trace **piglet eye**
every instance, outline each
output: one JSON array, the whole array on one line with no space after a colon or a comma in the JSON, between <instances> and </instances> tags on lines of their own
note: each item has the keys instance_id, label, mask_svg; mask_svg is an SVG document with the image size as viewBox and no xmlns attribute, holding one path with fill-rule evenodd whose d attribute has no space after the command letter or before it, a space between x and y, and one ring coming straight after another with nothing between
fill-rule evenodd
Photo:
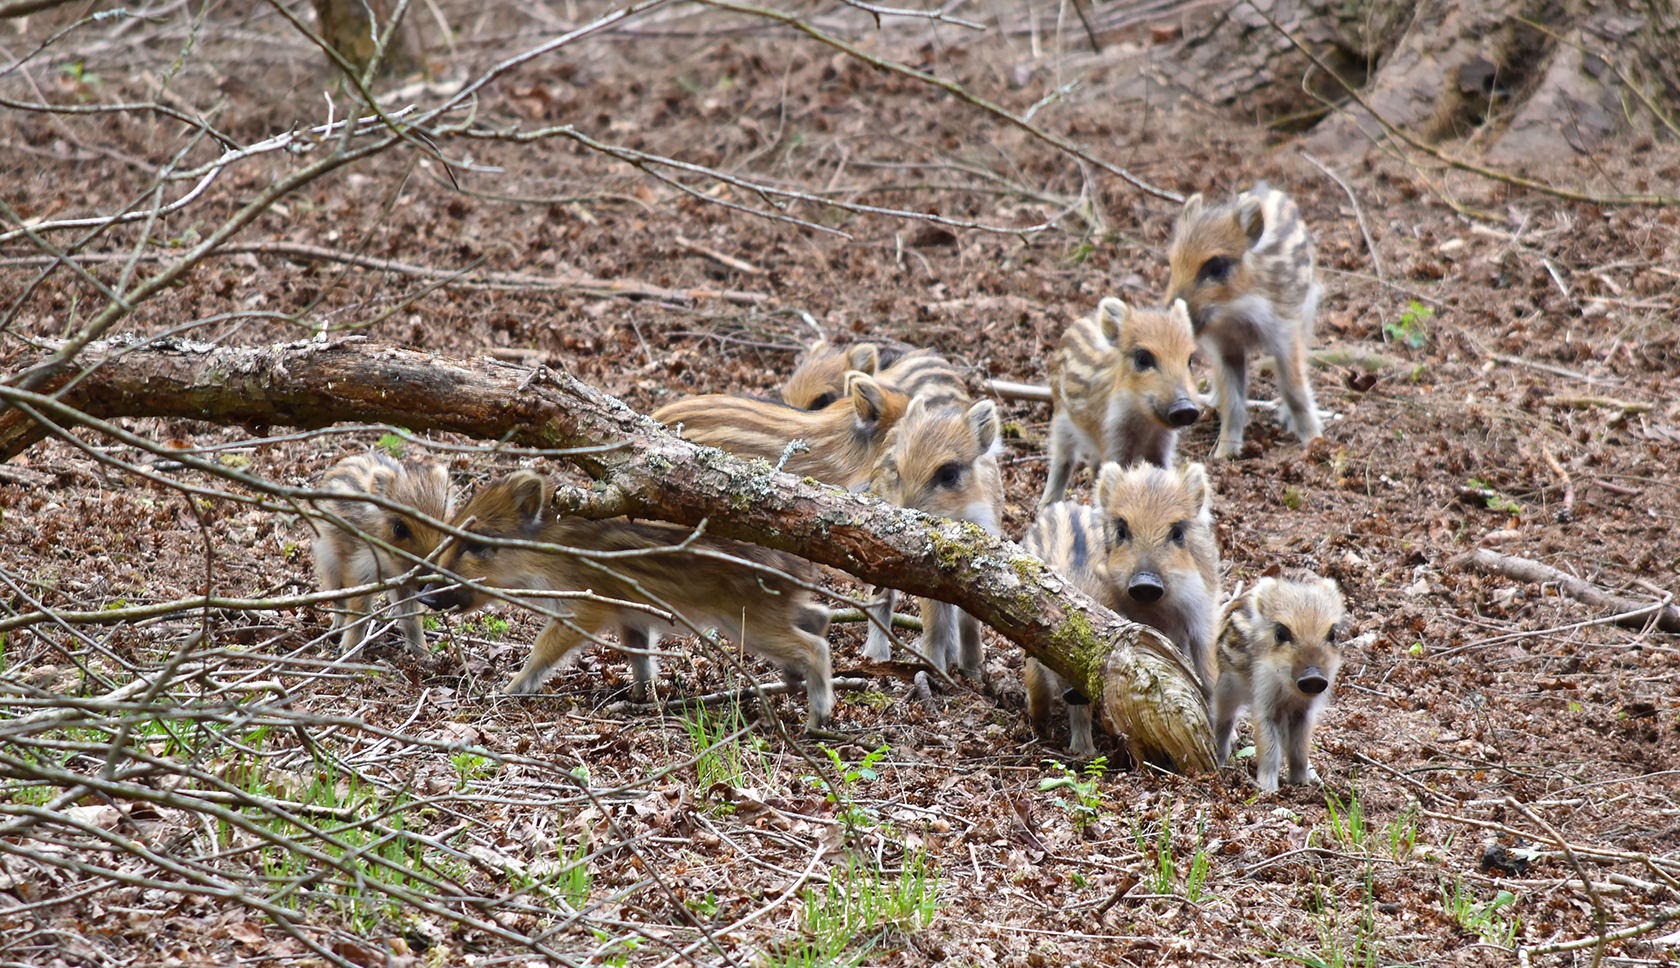
<instances>
[{"instance_id":1,"label":"piglet eye","mask_svg":"<svg viewBox=\"0 0 1680 968\"><path fill-rule=\"evenodd\" d=\"M393 518L391 522L392 532L393 536L400 541L406 541L412 539L412 533L406 522L400 518Z\"/></svg>"},{"instance_id":2,"label":"piglet eye","mask_svg":"<svg viewBox=\"0 0 1680 968\"><path fill-rule=\"evenodd\" d=\"M832 392L825 392L814 399L811 404L810 409L815 410L819 410L824 409L836 401L837 395Z\"/></svg>"},{"instance_id":3,"label":"piglet eye","mask_svg":"<svg viewBox=\"0 0 1680 968\"><path fill-rule=\"evenodd\" d=\"M1156 359L1150 351L1142 349L1138 349L1133 352L1132 357L1134 367L1140 371L1152 369L1156 368Z\"/></svg>"},{"instance_id":4,"label":"piglet eye","mask_svg":"<svg viewBox=\"0 0 1680 968\"><path fill-rule=\"evenodd\" d=\"M1287 644L1294 641L1294 637L1292 631L1286 626L1280 623L1275 626L1275 641L1280 645Z\"/></svg>"},{"instance_id":5,"label":"piglet eye","mask_svg":"<svg viewBox=\"0 0 1680 968\"><path fill-rule=\"evenodd\" d=\"M963 464L954 461L946 463L939 467L934 476L934 482L935 486L943 488L955 487L960 481L963 470Z\"/></svg>"},{"instance_id":6,"label":"piglet eye","mask_svg":"<svg viewBox=\"0 0 1680 968\"><path fill-rule=\"evenodd\" d=\"M1116 517L1113 524L1115 538L1116 542L1124 542L1129 541L1130 537L1129 523L1122 517Z\"/></svg>"},{"instance_id":7,"label":"piglet eye","mask_svg":"<svg viewBox=\"0 0 1680 968\"><path fill-rule=\"evenodd\" d=\"M1225 256L1216 256L1209 259L1203 264L1198 273L1197 280L1220 282L1228 278L1235 261Z\"/></svg>"},{"instance_id":8,"label":"piglet eye","mask_svg":"<svg viewBox=\"0 0 1680 968\"><path fill-rule=\"evenodd\" d=\"M481 543L468 541L462 543L462 551L463 555L482 558L489 556L491 550L488 545Z\"/></svg>"},{"instance_id":9,"label":"piglet eye","mask_svg":"<svg viewBox=\"0 0 1680 968\"><path fill-rule=\"evenodd\" d=\"M1186 526L1182 522L1173 524L1170 530L1169 535L1171 541L1176 544L1184 545L1186 538Z\"/></svg>"},{"instance_id":10,"label":"piglet eye","mask_svg":"<svg viewBox=\"0 0 1680 968\"><path fill-rule=\"evenodd\" d=\"M1338 639L1341 633L1341 629L1337 626L1330 626L1325 633L1325 639L1327 643L1335 643Z\"/></svg>"}]
</instances>

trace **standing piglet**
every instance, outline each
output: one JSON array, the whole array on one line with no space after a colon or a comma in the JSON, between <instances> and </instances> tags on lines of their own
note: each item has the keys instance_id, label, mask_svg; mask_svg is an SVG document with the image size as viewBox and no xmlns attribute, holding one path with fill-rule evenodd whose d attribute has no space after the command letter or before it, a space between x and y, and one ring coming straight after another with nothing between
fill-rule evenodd
<instances>
[{"instance_id":1,"label":"standing piglet","mask_svg":"<svg viewBox=\"0 0 1680 968\"><path fill-rule=\"evenodd\" d=\"M1195 671L1205 698L1213 677L1212 641L1219 594L1219 552L1211 517L1211 488L1202 464L1190 464L1181 471L1140 464L1124 470L1113 463L1102 465L1098 480L1095 507L1061 501L1043 509L1022 544L1093 598L1133 621L1155 628L1177 647ZM1053 671L1028 657L1025 668L1029 717L1038 735L1046 735L1051 701L1067 685ZM1067 695L1073 751L1087 756L1095 753L1088 699L1071 690Z\"/></svg>"},{"instance_id":2,"label":"standing piglet","mask_svg":"<svg viewBox=\"0 0 1680 968\"><path fill-rule=\"evenodd\" d=\"M985 399L964 408L930 405L918 395L889 433L874 471L871 492L886 501L937 516L972 523L992 534L999 533L1003 507L1003 484L997 456L1001 449L999 416L994 402ZM978 620L952 605L932 599L920 600L924 626L922 652L943 672L953 660L964 674L979 680L984 656ZM881 662L891 657L891 639L884 630L890 623L895 592L883 588L884 602L873 610L880 627L871 625L863 655Z\"/></svg>"},{"instance_id":3,"label":"standing piglet","mask_svg":"<svg viewBox=\"0 0 1680 968\"><path fill-rule=\"evenodd\" d=\"M442 541L442 533L413 516L363 500L347 498L315 500L316 507L335 514L375 541L368 540L328 522L313 522L315 533L312 548L318 585L325 592L392 579L411 570L415 564L383 546L398 549L423 559ZM319 489L351 495L373 495L442 521L448 516L448 477L443 465L435 462L403 463L376 451L343 459L323 475ZM371 627L369 609L371 594L347 598L342 609L334 612L333 628L340 636L339 650L346 652L361 643ZM426 650L416 588L405 585L391 590L392 609L408 649L424 655Z\"/></svg>"},{"instance_id":4,"label":"standing piglet","mask_svg":"<svg viewBox=\"0 0 1680 968\"><path fill-rule=\"evenodd\" d=\"M1186 200L1169 247L1170 270L1167 303L1186 302L1197 338L1213 353L1215 386L1221 415L1220 439L1213 456L1216 460L1241 453L1246 419L1246 354L1257 348L1276 356L1284 425L1305 442L1321 435L1322 428L1307 371L1307 354L1321 288L1315 279L1313 241L1293 199L1262 181L1227 204L1209 207L1199 193Z\"/></svg>"},{"instance_id":5,"label":"standing piglet","mask_svg":"<svg viewBox=\"0 0 1680 968\"><path fill-rule=\"evenodd\" d=\"M1126 466L1140 460L1164 467L1172 463L1179 431L1200 417L1189 366L1197 347L1187 309L1181 302L1166 310L1133 307L1114 297L1102 299L1094 316L1077 318L1066 330L1051 364L1050 383L1054 408L1050 437L1050 468L1040 507L1062 500L1076 462L1096 467L1110 461Z\"/></svg>"},{"instance_id":6,"label":"standing piglet","mask_svg":"<svg viewBox=\"0 0 1680 968\"><path fill-rule=\"evenodd\" d=\"M439 555L438 570L473 584L447 583L441 579L427 586L422 600L430 609L472 611L494 601L493 588L554 593L527 599L553 613L534 643L528 661L503 691L516 695L536 692L553 669L574 661L577 650L606 628L617 629L621 649L629 656L634 677L631 698L642 702L658 672L655 651L661 636L712 627L747 650L775 661L792 682L805 683L809 727L820 727L829 719L833 704L830 655L826 635L830 614L807 589L816 575L810 563L783 552L710 536L695 538L691 529L655 522L618 518L599 521L561 514L553 502L553 485L532 471L518 471L480 489L456 514L453 523L473 536L450 544ZM528 547L532 543L572 550L565 552Z\"/></svg>"},{"instance_id":7,"label":"standing piglet","mask_svg":"<svg viewBox=\"0 0 1680 968\"><path fill-rule=\"evenodd\" d=\"M1290 785L1317 781L1318 777L1308 760L1312 731L1318 716L1330 698L1342 658L1337 641L1344 616L1344 602L1336 581L1304 572L1282 578L1264 577L1247 592L1226 605L1217 642L1219 672L1212 712L1218 764L1228 761L1239 708L1250 705L1255 733L1257 786L1266 793L1278 790L1281 768L1286 760Z\"/></svg>"}]
</instances>

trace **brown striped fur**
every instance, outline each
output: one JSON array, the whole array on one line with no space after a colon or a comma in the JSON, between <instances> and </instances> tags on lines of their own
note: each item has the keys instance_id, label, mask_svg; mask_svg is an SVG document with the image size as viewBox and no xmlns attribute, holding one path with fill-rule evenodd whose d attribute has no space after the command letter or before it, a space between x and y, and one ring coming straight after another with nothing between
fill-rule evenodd
<instances>
[{"instance_id":1,"label":"brown striped fur","mask_svg":"<svg viewBox=\"0 0 1680 968\"><path fill-rule=\"evenodd\" d=\"M1094 598L1133 621L1154 627L1178 648L1196 672L1204 697L1209 694L1215 671L1212 655L1213 629L1219 595L1219 552L1211 517L1211 487L1202 464L1190 464L1181 471L1139 463L1125 470L1110 462L1099 470L1095 507L1061 501L1043 509L1023 540L1023 545ZM1025 669L1029 716L1037 735L1046 736L1051 702L1067 685L1053 672L1029 657ZM1074 693L1069 709L1073 749L1084 756L1094 754L1090 709Z\"/></svg>"},{"instance_id":2,"label":"brown striped fur","mask_svg":"<svg viewBox=\"0 0 1680 968\"><path fill-rule=\"evenodd\" d=\"M970 398L961 376L949 362L933 350L912 348L902 343L883 344L865 343L836 348L819 340L810 347L780 392L783 402L804 409L820 409L837 399L843 391L845 372L849 369L876 375L878 382L913 397L922 396L935 408L948 405L967 404Z\"/></svg>"},{"instance_id":3,"label":"brown striped fur","mask_svg":"<svg viewBox=\"0 0 1680 968\"><path fill-rule=\"evenodd\" d=\"M790 678L806 681L809 725L822 726L833 708L827 631L828 614L799 583L814 580L814 568L802 559L776 551L729 540L703 537L682 550L596 560L597 568L581 556L468 541L453 542L439 555L439 568L493 587L593 594L540 600L541 606L571 615L568 621L550 620L535 641L530 658L504 691L515 695L537 691L546 676L600 629L614 625L631 662L636 684L632 697L643 698L658 669L652 652L661 634L689 631L642 610L602 598L672 609L700 629L715 627L736 643L779 664ZM455 525L488 538L537 542L593 552L635 552L675 546L690 538L690 529L622 518L600 521L557 515L552 505L553 487L536 473L521 470L479 490L455 516ZM492 597L477 587L428 585L424 601L431 608L472 610L488 603ZM729 555L743 563L716 560L695 552Z\"/></svg>"},{"instance_id":4,"label":"brown striped fur","mask_svg":"<svg viewBox=\"0 0 1680 968\"><path fill-rule=\"evenodd\" d=\"M1001 449L999 416L994 402L982 400L964 409L953 406L935 407L918 395L889 434L873 474L871 491L883 500L935 516L972 523L992 534L999 534L1003 507L1003 484L997 456ZM952 661L971 678L980 679L984 655L978 621L951 604L920 598L924 629L920 650L943 672ZM881 662L891 657L891 638L872 624L863 655ZM883 626L890 624L894 594L889 588L875 614Z\"/></svg>"},{"instance_id":5,"label":"brown striped fur","mask_svg":"<svg viewBox=\"0 0 1680 968\"><path fill-rule=\"evenodd\" d=\"M887 433L908 407L910 396L878 383L872 376L854 371L847 374L844 397L822 410L808 411L760 398L716 394L688 398L657 409L652 416L691 441L748 457L760 457L774 464L780 462L790 443L802 439L809 449L788 454L784 470L856 491L865 489Z\"/></svg>"},{"instance_id":6,"label":"brown striped fur","mask_svg":"<svg viewBox=\"0 0 1680 968\"><path fill-rule=\"evenodd\" d=\"M440 521L448 517L449 481L443 465L435 462L400 462L378 451L345 458L327 471L320 480L319 489L353 495L376 495ZM312 522L316 532L311 545L319 588L328 591L368 584L399 576L413 569L413 563L372 542L326 522ZM414 517L364 501L349 499L322 499L314 502L318 508L334 513L371 538L423 559L442 541L442 533ZM339 649L345 652L360 644L372 627L371 595L349 597L333 616L333 629L339 636ZM408 649L423 654L427 652L415 587L404 585L390 590L391 609Z\"/></svg>"},{"instance_id":7,"label":"brown striped fur","mask_svg":"<svg viewBox=\"0 0 1680 968\"><path fill-rule=\"evenodd\" d=\"M1292 198L1262 182L1225 205L1209 207L1199 193L1188 198L1179 216L1169 250L1170 274L1167 301L1185 300L1199 340L1213 353L1215 385L1221 412L1221 432L1215 459L1240 454L1246 420L1246 355L1257 347L1276 356L1283 423L1305 442L1322 433L1307 368L1307 353L1321 289L1315 278L1312 238Z\"/></svg>"},{"instance_id":8,"label":"brown striped fur","mask_svg":"<svg viewBox=\"0 0 1680 968\"><path fill-rule=\"evenodd\" d=\"M1341 659L1338 641L1345 613L1342 595L1334 580L1299 571L1280 578L1261 578L1248 592L1233 599L1224 609L1217 642L1219 674L1212 710L1217 759L1222 766L1229 758L1238 710L1245 705L1251 707L1256 749L1256 785L1264 792L1277 791L1283 766L1287 763L1289 784L1314 783L1318 778L1309 761L1311 734L1319 714L1330 700Z\"/></svg>"},{"instance_id":9,"label":"brown striped fur","mask_svg":"<svg viewBox=\"0 0 1680 968\"><path fill-rule=\"evenodd\" d=\"M1199 417L1189 366L1197 347L1186 308L1176 302L1170 310L1131 307L1115 297L1102 299L1094 315L1077 319L1068 327L1052 360L1050 380L1054 409L1050 438L1050 468L1040 507L1062 500L1076 462L1096 467L1111 460L1125 466L1140 460L1167 467L1173 459L1179 430Z\"/></svg>"}]
</instances>

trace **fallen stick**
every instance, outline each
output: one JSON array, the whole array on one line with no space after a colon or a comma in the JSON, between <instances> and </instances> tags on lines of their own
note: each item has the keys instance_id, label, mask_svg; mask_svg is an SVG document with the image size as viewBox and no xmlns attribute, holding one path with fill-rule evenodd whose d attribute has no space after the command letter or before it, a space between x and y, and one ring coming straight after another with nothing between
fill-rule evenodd
<instances>
[{"instance_id":1,"label":"fallen stick","mask_svg":"<svg viewBox=\"0 0 1680 968\"><path fill-rule=\"evenodd\" d=\"M608 280L573 271L555 277L516 272L480 272L477 268L457 270L435 268L302 243L283 241L228 242L211 255L262 254L300 259L335 262L381 272L425 278L446 279L451 285L485 288L561 289L602 297L645 298L688 304L703 298L713 298L740 305L760 305L771 298L763 293L697 288L671 289L628 278ZM87 264L122 262L137 258L142 261L157 261L174 257L167 253L142 253L138 258L131 253L84 253L66 257ZM47 265L58 260L56 256L25 256L0 260L0 267Z\"/></svg>"},{"instance_id":2,"label":"fallen stick","mask_svg":"<svg viewBox=\"0 0 1680 968\"><path fill-rule=\"evenodd\" d=\"M926 671L918 671L913 680L914 690L924 708L929 715L937 718L941 711L937 702L932 695L930 680Z\"/></svg>"},{"instance_id":3,"label":"fallen stick","mask_svg":"<svg viewBox=\"0 0 1680 968\"><path fill-rule=\"evenodd\" d=\"M626 699L606 706L606 712L615 714L625 712L645 712L657 706L666 714L679 713L691 706L746 701L758 695L771 696L789 692L789 685L784 680L761 685L744 687L696 696L672 698L661 703L636 703ZM834 678L831 685L835 691L859 691L868 687L871 680L859 678Z\"/></svg>"},{"instance_id":4,"label":"fallen stick","mask_svg":"<svg viewBox=\"0 0 1680 968\"><path fill-rule=\"evenodd\" d=\"M1650 613L1656 612L1655 627L1666 632L1680 632L1680 608L1666 602L1640 602L1614 595L1597 586L1558 569L1529 559L1505 555L1486 549L1479 549L1455 561L1472 563L1479 569L1523 582L1554 583L1568 596L1592 607L1609 609L1622 613L1614 623L1626 627L1643 629L1651 622Z\"/></svg>"},{"instance_id":5,"label":"fallen stick","mask_svg":"<svg viewBox=\"0 0 1680 968\"><path fill-rule=\"evenodd\" d=\"M1050 389L1046 386L994 379L987 382L992 393L1001 398L1046 402L1050 402L1052 398Z\"/></svg>"},{"instance_id":6,"label":"fallen stick","mask_svg":"<svg viewBox=\"0 0 1680 968\"><path fill-rule=\"evenodd\" d=\"M853 608L831 610L830 617L830 623L857 623L869 621L868 617L862 610ZM903 628L915 631L923 631L923 625L920 618L907 614L895 612L892 617L892 625L899 628Z\"/></svg>"},{"instance_id":7,"label":"fallen stick","mask_svg":"<svg viewBox=\"0 0 1680 968\"><path fill-rule=\"evenodd\" d=\"M1625 496L1636 496L1643 492L1638 489L1632 488L1612 483L1601 479L1593 478L1593 484L1610 493Z\"/></svg>"},{"instance_id":8,"label":"fallen stick","mask_svg":"<svg viewBox=\"0 0 1680 968\"><path fill-rule=\"evenodd\" d=\"M1548 447L1543 445L1542 452L1544 460L1552 471L1561 481L1564 489L1562 509L1557 513L1557 520L1561 523L1567 523L1572 516L1573 511L1574 489L1571 477L1552 453Z\"/></svg>"},{"instance_id":9,"label":"fallen stick","mask_svg":"<svg viewBox=\"0 0 1680 968\"><path fill-rule=\"evenodd\" d=\"M1653 407L1646 403L1625 401L1605 396L1547 396L1542 402L1548 405L1565 405L1577 409L1587 409L1595 407L1620 410L1628 414L1637 414L1649 412Z\"/></svg>"},{"instance_id":10,"label":"fallen stick","mask_svg":"<svg viewBox=\"0 0 1680 968\"><path fill-rule=\"evenodd\" d=\"M1597 377L1578 371L1555 365L1504 354L1491 354L1490 358L1509 365L1526 367L1591 384L1620 385L1622 381L1614 377Z\"/></svg>"},{"instance_id":11,"label":"fallen stick","mask_svg":"<svg viewBox=\"0 0 1680 968\"><path fill-rule=\"evenodd\" d=\"M1301 156L1342 188L1350 202L1365 244L1372 261L1373 271L1379 280L1386 281L1378 253L1361 207L1353 190L1343 179L1323 163L1309 153L1302 151Z\"/></svg>"},{"instance_id":12,"label":"fallen stick","mask_svg":"<svg viewBox=\"0 0 1680 968\"><path fill-rule=\"evenodd\" d=\"M708 258L728 268L754 275L764 274L765 270L753 264L689 240L680 235L673 236L673 241L682 249Z\"/></svg>"},{"instance_id":13,"label":"fallen stick","mask_svg":"<svg viewBox=\"0 0 1680 968\"><path fill-rule=\"evenodd\" d=\"M1370 373L1403 366L1403 361L1377 353L1341 348L1328 348L1309 353L1309 361L1316 366L1333 366L1348 369L1361 369Z\"/></svg>"}]
</instances>

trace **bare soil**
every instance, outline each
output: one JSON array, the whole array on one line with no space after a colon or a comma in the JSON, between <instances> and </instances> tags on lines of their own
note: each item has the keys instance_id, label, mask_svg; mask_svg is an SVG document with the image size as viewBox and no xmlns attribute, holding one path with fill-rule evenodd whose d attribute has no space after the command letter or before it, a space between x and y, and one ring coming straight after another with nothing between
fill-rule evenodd
<instances>
[{"instance_id":1,"label":"bare soil","mask_svg":"<svg viewBox=\"0 0 1680 968\"><path fill-rule=\"evenodd\" d=\"M1248 758L1214 778L1131 770L1111 738L1094 821L1078 828L1069 790L1039 790L1065 752L1036 743L1025 725L1018 649L990 633L985 689L919 700L904 667L867 666L856 625L832 634L837 673L871 679L838 706L839 760L857 765L879 741L891 747L850 793L868 817L867 850L921 849L939 879L939 911L926 929L885 933L865 964L1243 964L1287 955L1374 963L1514 964L1512 945L1579 939L1675 910L1674 866L1567 860L1555 844L1680 859L1680 638L1616 625L1548 586L1517 583L1460 563L1479 544L1545 562L1631 598L1655 602L1680 590L1679 216L1672 210L1577 204L1452 172L1415 170L1380 153L1342 168L1381 255L1379 280L1348 196L1283 138L1186 104L1134 97L1118 54L1034 61L1027 37L916 28L867 41L1021 112L1083 71L1086 84L1037 117L1165 189L1223 197L1261 177L1293 194L1316 235L1325 296L1317 326L1326 439L1307 448L1257 415L1242 457L1213 467L1226 590L1291 566L1335 576L1348 594L1355 644L1315 741L1323 785L1258 795ZM133 316L137 334L244 309L299 314L209 323L194 338L254 345L302 337L322 323L447 356L528 350L647 409L688 393L772 393L815 333L932 345L983 379L1040 383L1060 328L1105 295L1156 302L1175 208L1092 171L931 89L771 32L688 20L665 31L604 35L576 56L541 60L481 102L493 123L573 123L592 136L850 200L1020 228L1057 218L1056 230L1009 235L796 204L791 211L846 235L761 219L714 203L755 201L727 188L703 201L562 140L523 147L458 139L445 147L497 172L458 172L459 193L435 165L392 155L326 177L282 201L242 238L279 239L443 269L468 266L763 294L753 305L447 285L419 294L413 278L262 254L219 259ZM649 862L670 882L622 896L609 916L647 931L632 963L657 963L688 919L720 927L783 896L836 827L807 762L749 705L747 789L703 788L693 767L646 779L693 749L680 717L621 711L629 670L604 650L549 682L557 697L514 701L490 694L521 663L538 621L508 612L507 624L446 618L428 662L374 645L345 678L301 677L297 700L314 711L541 761L637 792L590 812L542 806L515 765L471 780L440 750L361 763L368 776L431 796L495 853L527 864L611 819L642 853L604 851L592 861L597 888L632 885ZM167 601L212 586L225 595L287 595L312 588L306 526L285 516L188 498L55 441L10 465L31 476L0 491L0 564L14 611ZM0 892L8 960L34 964L295 964L303 947L237 904L134 884L75 895L93 882L12 854ZM0 121L0 197L24 218L117 207L145 181L110 155L76 155L50 120L17 113ZM77 669L161 661L198 618L70 634L41 625L6 640L7 679L62 691L91 688ZM303 484L383 431L252 439L244 430L138 419L131 429L185 447L223 446L224 459L282 483ZM251 72L292 85L223 78L229 128L253 138L319 112L321 81L295 51ZM521 953L498 938L412 911L353 931L437 965ZM1043 482L1048 405L1005 400L1007 534L1024 532ZM1555 166L1558 182L1675 192L1680 151L1647 140ZM212 620L225 648L325 655L326 611L294 609ZM34 292L11 335L58 335L92 289L61 271ZM694 695L734 684L721 662L673 642L660 693ZM166 240L226 217L263 185L250 168L152 235ZM798 934L797 895L730 937L740 964ZM448 70L492 61L530 21L504 9L487 18ZM1606 964L1667 964L1666 928L1606 945ZM149 157L160 135L134 123L77 129L84 140ZM450 458L458 494L515 464L479 449ZM1442 892L1486 905L1508 890L1490 938L1453 916ZM1358 799L1369 841L1338 835L1331 804ZM1211 416L1184 436L1181 455L1204 460L1215 444ZM1493 841L1540 854L1506 870L1483 862ZM301 917L323 939L352 929L325 907ZM36 269L0 268L8 303ZM586 933L555 942L582 960L599 942ZM1099 915L1096 910L1130 874L1142 882ZM474 887L493 897L508 884L473 869ZM802 703L781 697L775 713L795 727ZM1103 216L1065 215L1085 192ZM751 273L696 252L699 245L750 265Z\"/></svg>"}]
</instances>

